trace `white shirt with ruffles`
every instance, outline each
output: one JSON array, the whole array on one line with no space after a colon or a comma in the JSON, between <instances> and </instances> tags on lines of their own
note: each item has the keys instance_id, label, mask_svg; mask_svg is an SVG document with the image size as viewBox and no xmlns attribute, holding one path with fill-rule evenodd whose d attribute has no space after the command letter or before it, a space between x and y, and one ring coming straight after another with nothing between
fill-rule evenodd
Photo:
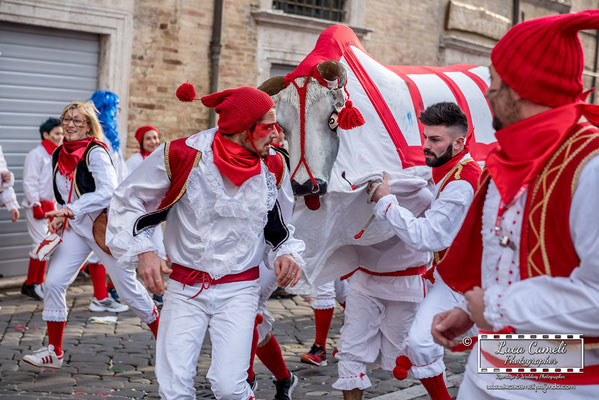
<instances>
[{"instance_id":1,"label":"white shirt with ruffles","mask_svg":"<svg viewBox=\"0 0 599 400\"><path fill-rule=\"evenodd\" d=\"M203 152L198 166L192 169L189 175L185 195L170 209L166 222L164 245L170 259L175 263L208 273L214 280L226 275L238 273L258 265L263 259L270 268L277 257L284 254L290 254L303 266L301 255L305 244L293 237L294 229L288 222L289 238L274 252L267 248L263 230L267 221L267 214L278 199L283 209L292 207L292 195L290 182L286 178L281 188L277 191L275 177L261 160L261 172L245 181L241 186L237 187L220 173L213 161L212 143L216 129L210 129L187 138L186 145ZM144 162L144 168L136 168L116 191L111 203L107 236L107 242L115 258L124 263L137 263L138 254L148 251L157 251L147 232L133 237L133 227L137 218L149 212L156 210L169 189L170 184L165 165L163 143Z\"/></svg>"}]
</instances>

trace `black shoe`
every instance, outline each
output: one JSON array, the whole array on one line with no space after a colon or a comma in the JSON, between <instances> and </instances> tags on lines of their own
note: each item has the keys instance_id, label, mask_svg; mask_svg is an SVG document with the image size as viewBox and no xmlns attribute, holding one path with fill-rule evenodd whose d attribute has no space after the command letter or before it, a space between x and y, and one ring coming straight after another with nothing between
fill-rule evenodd
<instances>
[{"instance_id":1,"label":"black shoe","mask_svg":"<svg viewBox=\"0 0 599 400\"><path fill-rule=\"evenodd\" d=\"M21 293L34 299L42 302L42 298L35 292L35 284L26 285L24 282L21 289Z\"/></svg>"},{"instance_id":2,"label":"black shoe","mask_svg":"<svg viewBox=\"0 0 599 400\"><path fill-rule=\"evenodd\" d=\"M279 287L271 294L270 298L273 299L281 299L279 298L285 299L294 297L296 295L285 292L285 289Z\"/></svg>"},{"instance_id":3,"label":"black shoe","mask_svg":"<svg viewBox=\"0 0 599 400\"><path fill-rule=\"evenodd\" d=\"M250 381L251 380L247 379L246 380L250 386L251 389L254 394L258 386L257 380L255 376L254 375L254 380Z\"/></svg>"},{"instance_id":4,"label":"black shoe","mask_svg":"<svg viewBox=\"0 0 599 400\"><path fill-rule=\"evenodd\" d=\"M289 371L290 378L278 381L274 381L276 388L276 394L273 400L291 400L292 398L291 396L295 387L297 386L298 382L298 378L294 374Z\"/></svg>"}]
</instances>

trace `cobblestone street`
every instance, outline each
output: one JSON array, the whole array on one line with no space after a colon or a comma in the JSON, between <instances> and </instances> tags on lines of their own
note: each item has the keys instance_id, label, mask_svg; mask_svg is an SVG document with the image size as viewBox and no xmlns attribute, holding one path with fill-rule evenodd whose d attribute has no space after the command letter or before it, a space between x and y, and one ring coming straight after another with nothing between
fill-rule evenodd
<instances>
[{"instance_id":1,"label":"cobblestone street","mask_svg":"<svg viewBox=\"0 0 599 400\"><path fill-rule=\"evenodd\" d=\"M78 278L68 291L67 301L71 311L64 335L65 362L62 369L38 369L22 361L23 355L42 346L45 341L46 325L41 318L42 303L21 295L19 288L3 289L0 298L0 397L24 399L97 399L107 397L118 399L158 399L157 383L154 373L154 342L151 332L131 311L118 314L117 325L96 324L89 322L90 317L111 315L107 313L93 313L87 310L93 294L90 280ZM316 367L298 362L300 356L311 348L314 337L314 316L309 303L299 295L289 299L269 300L269 308L276 320L273 332L281 346L289 369L297 375L300 381L293 395L294 399L327 398L342 398L342 393L331 388L337 374L336 361L325 367ZM368 369L373 386L365 391L365 398L396 399L426 399L425 391L417 381L409 378L402 382L395 380L389 372L382 370L376 363ZM210 361L208 339L202 350L196 380L197 396L200 400L213 398L205 377ZM271 400L275 394L272 376L256 357L255 369L258 380L257 399ZM457 394L456 385L460 383L466 354L446 354L451 395ZM328 346L329 361L343 321L342 309L338 306L332 323Z\"/></svg>"}]
</instances>

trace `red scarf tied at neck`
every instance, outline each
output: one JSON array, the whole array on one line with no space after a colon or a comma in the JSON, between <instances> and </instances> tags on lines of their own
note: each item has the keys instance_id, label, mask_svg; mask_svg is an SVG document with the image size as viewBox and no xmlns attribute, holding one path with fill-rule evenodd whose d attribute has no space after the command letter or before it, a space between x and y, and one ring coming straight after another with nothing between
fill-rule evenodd
<instances>
[{"instance_id":1,"label":"red scarf tied at neck","mask_svg":"<svg viewBox=\"0 0 599 400\"><path fill-rule=\"evenodd\" d=\"M441 166L432 168L432 175L434 183L437 184L442 181L445 176L455 167L468 152L468 147L466 146L463 150L447 162Z\"/></svg>"},{"instance_id":2,"label":"red scarf tied at neck","mask_svg":"<svg viewBox=\"0 0 599 400\"><path fill-rule=\"evenodd\" d=\"M538 175L554 153L563 142L570 129L576 124L582 115L595 125L599 125L599 106L579 102L565 105L542 113L513 124L496 132L498 146L489 155L486 161L486 168L497 187L503 203L508 204L512 201L521 188L525 187Z\"/></svg>"},{"instance_id":3,"label":"red scarf tied at neck","mask_svg":"<svg viewBox=\"0 0 599 400\"><path fill-rule=\"evenodd\" d=\"M85 137L87 138L72 142L64 141L60 149L58 160L58 168L61 175L66 175L70 178L72 178L73 171L81 159L87 148L92 142L98 143L107 149L107 146L103 143L98 141L92 137Z\"/></svg>"},{"instance_id":4,"label":"red scarf tied at neck","mask_svg":"<svg viewBox=\"0 0 599 400\"><path fill-rule=\"evenodd\" d=\"M53 142L52 141L47 139L43 139L41 143L41 144L49 155L51 155L58 146Z\"/></svg>"},{"instance_id":5,"label":"red scarf tied at neck","mask_svg":"<svg viewBox=\"0 0 599 400\"><path fill-rule=\"evenodd\" d=\"M238 144L227 139L217 130L212 145L214 162L220 172L232 181L236 186L240 186L248 179L261 173L260 156L243 148Z\"/></svg>"}]
</instances>

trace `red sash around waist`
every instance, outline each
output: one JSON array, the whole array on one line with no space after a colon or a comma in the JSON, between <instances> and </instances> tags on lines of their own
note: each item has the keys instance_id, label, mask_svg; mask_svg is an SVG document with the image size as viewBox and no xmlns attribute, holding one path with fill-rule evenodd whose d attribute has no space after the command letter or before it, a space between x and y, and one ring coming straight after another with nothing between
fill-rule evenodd
<instances>
[{"instance_id":1,"label":"red sash around waist","mask_svg":"<svg viewBox=\"0 0 599 400\"><path fill-rule=\"evenodd\" d=\"M186 285L193 285L198 283L202 284L199 291L189 299L192 299L199 295L203 290L208 288L213 285L244 281L251 281L259 278L259 267L257 266L241 272L239 273L226 275L216 280L212 279L208 273L181 265L176 263L172 263L172 272L169 277L174 280Z\"/></svg>"},{"instance_id":2,"label":"red sash around waist","mask_svg":"<svg viewBox=\"0 0 599 400\"><path fill-rule=\"evenodd\" d=\"M378 276L385 276L389 277L406 276L421 275L425 273L427 268L426 264L421 266L414 267L403 270L388 272L379 272L371 271L367 269L360 267L357 268L348 274L345 275L340 278L342 280L346 279L353 275L357 271L361 271L371 275Z\"/></svg>"}]
</instances>

